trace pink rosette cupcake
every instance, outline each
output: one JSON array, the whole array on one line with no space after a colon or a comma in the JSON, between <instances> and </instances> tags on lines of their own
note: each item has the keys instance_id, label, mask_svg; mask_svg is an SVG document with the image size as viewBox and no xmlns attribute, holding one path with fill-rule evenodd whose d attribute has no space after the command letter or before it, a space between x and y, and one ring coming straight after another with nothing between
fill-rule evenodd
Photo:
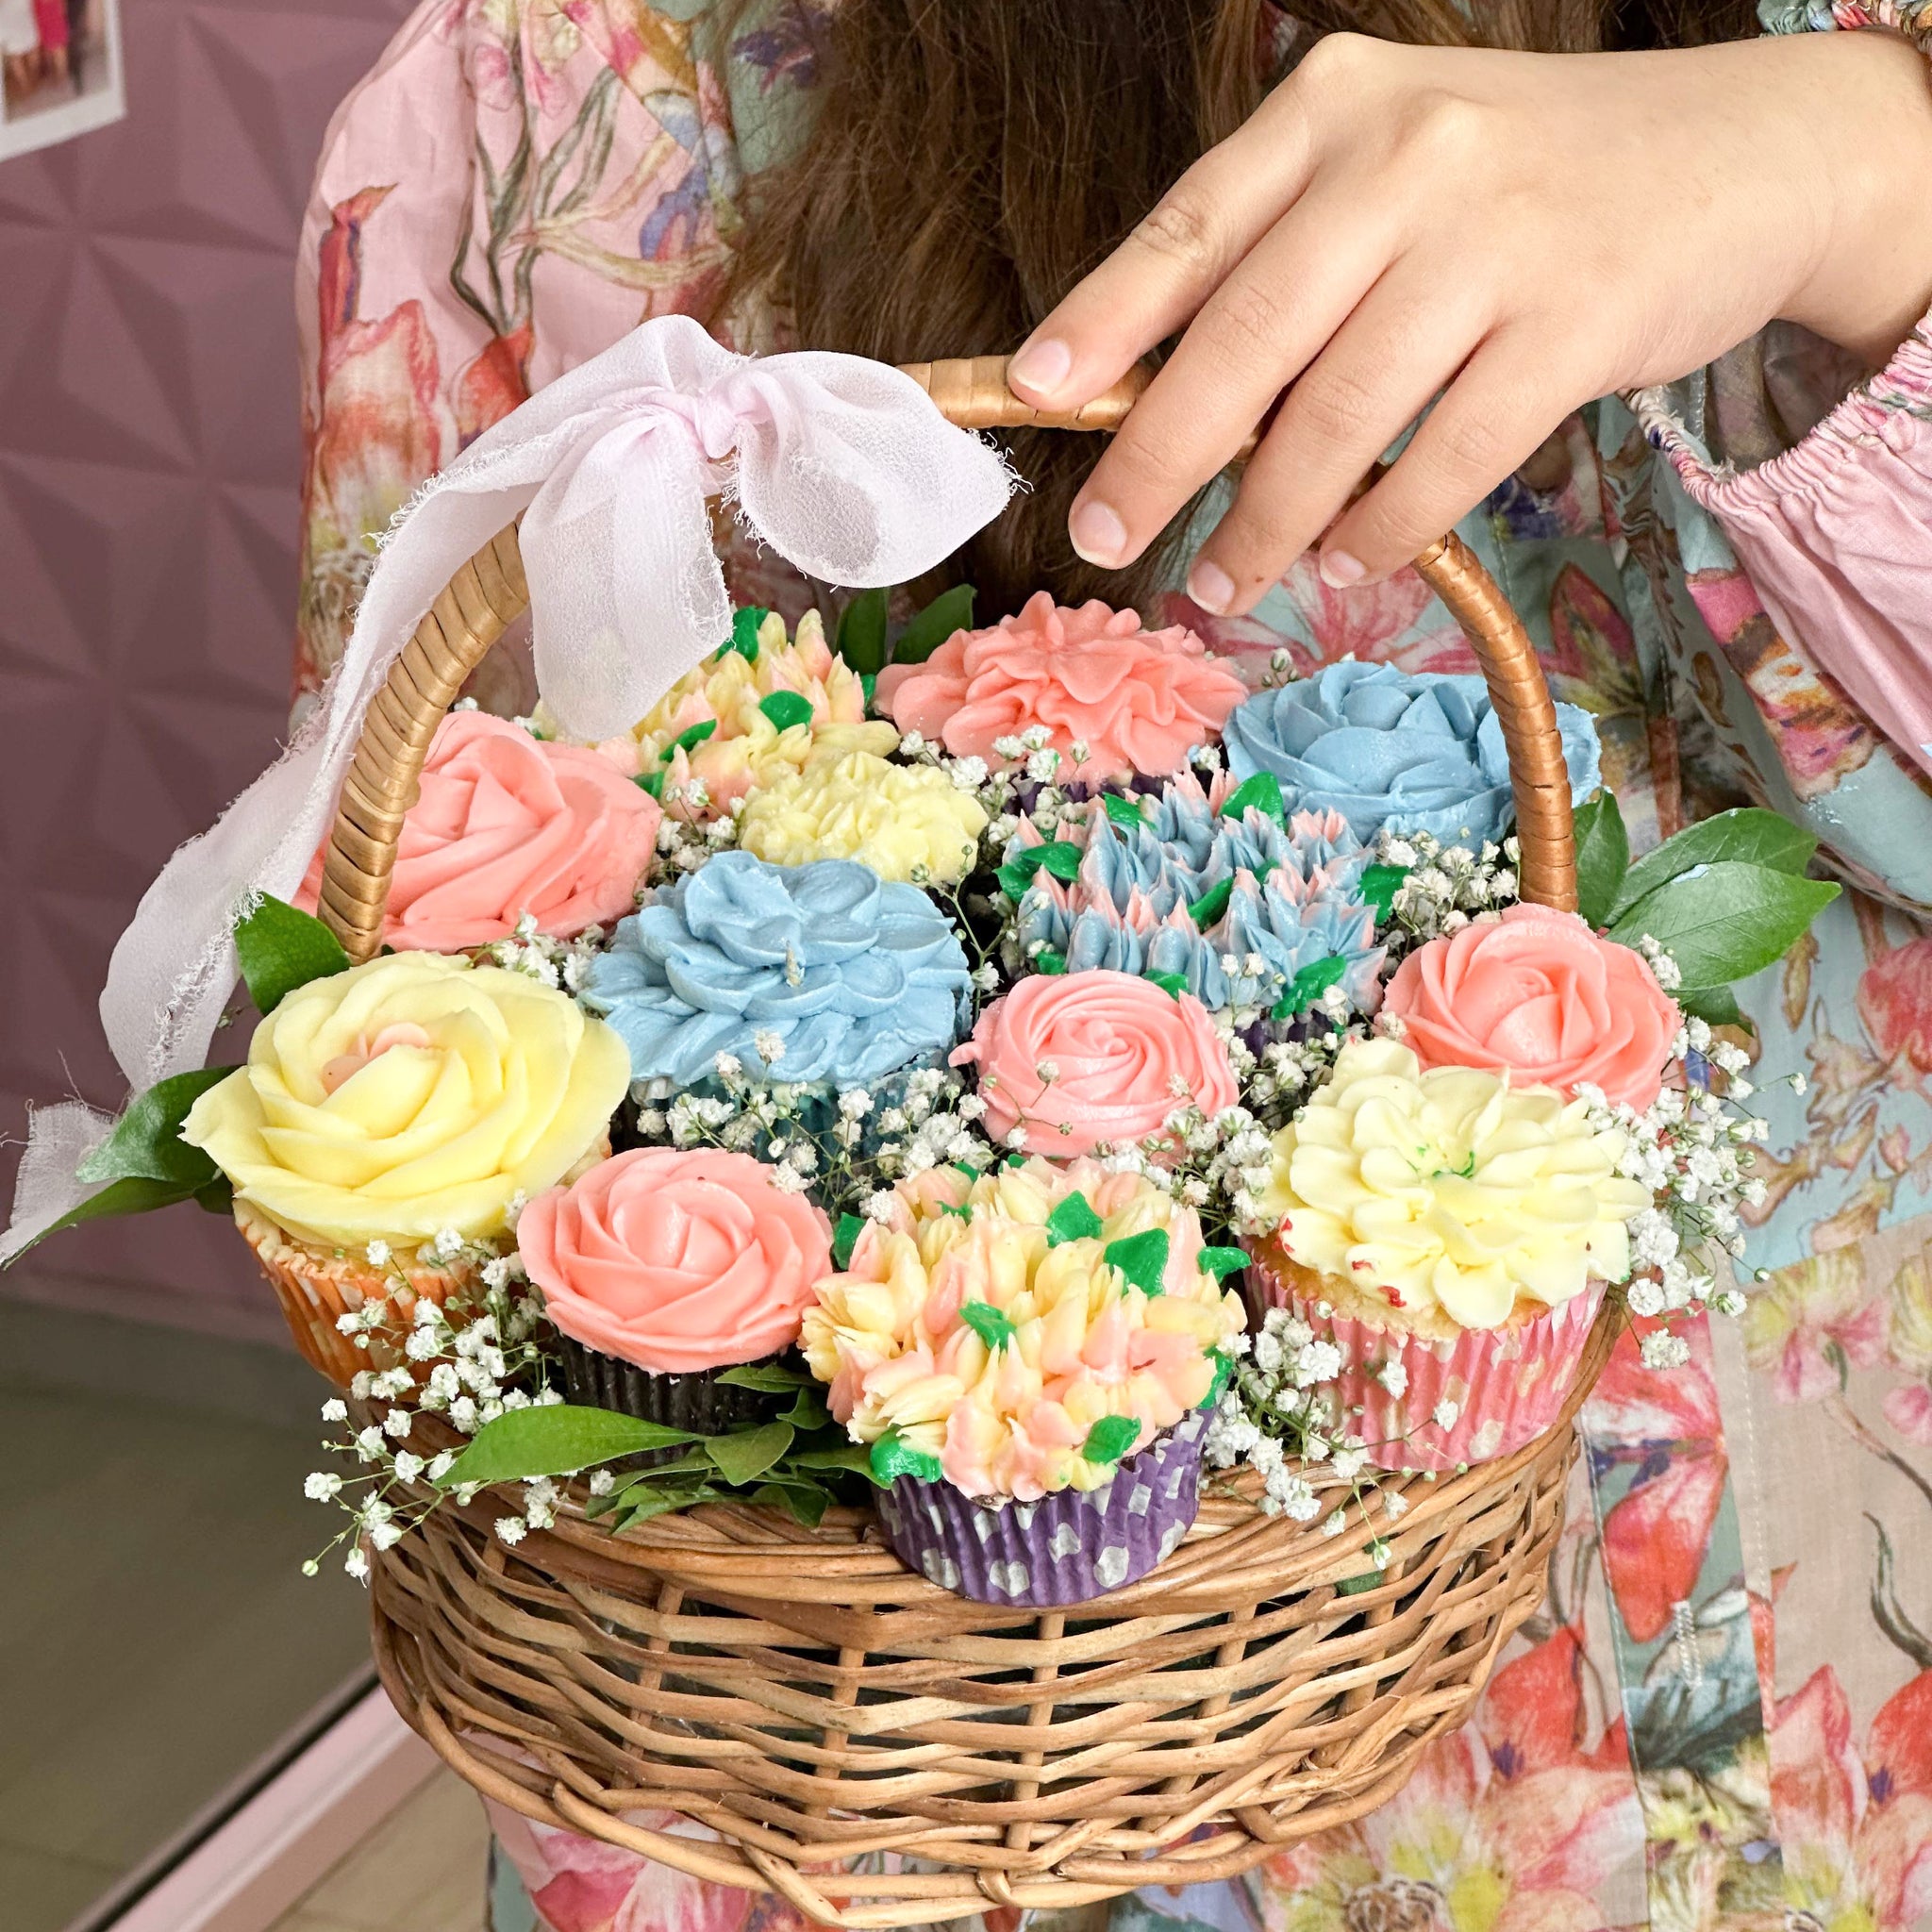
<instances>
[{"instance_id":1,"label":"pink rosette cupcake","mask_svg":"<svg viewBox=\"0 0 1932 1932\"><path fill-rule=\"evenodd\" d=\"M859 1233L847 1271L821 1282L800 1339L832 1413L871 1454L881 1523L901 1560L941 1585L980 1601L1036 1607L1082 1602L1137 1580L1176 1547L1196 1513L1202 1438L1244 1318L1238 1297L1223 1290L1219 1276L1240 1253L1204 1247L1196 1214L1138 1175L1038 1158L975 1177L939 1169L899 1184L885 1214Z\"/></svg>"},{"instance_id":2,"label":"pink rosette cupcake","mask_svg":"<svg viewBox=\"0 0 1932 1932\"><path fill-rule=\"evenodd\" d=\"M1174 996L1137 974L1093 968L1063 975L1031 974L982 1011L972 1038L950 1056L954 1065L976 1064L987 1130L996 1141L1040 1154L1070 1158L1163 1136L1168 1117L1193 1103L1209 1117L1239 1103L1238 1086L1224 1045L1202 1004L1189 993Z\"/></svg>"},{"instance_id":3,"label":"pink rosette cupcake","mask_svg":"<svg viewBox=\"0 0 1932 1932\"><path fill-rule=\"evenodd\" d=\"M1074 746L1085 745L1076 775L1092 783L1175 774L1185 768L1189 752L1217 737L1232 712L1250 693L1234 670L1208 655L1199 638L1182 626L1147 632L1133 610L1115 611L1096 599L1075 608L1060 608L1042 591L1018 613L985 630L958 632L920 665L890 666L879 675L875 699L902 731L917 730L958 757L976 756L1001 766L994 743L1041 724L1064 760L1062 778L1074 775Z\"/></svg>"},{"instance_id":4,"label":"pink rosette cupcake","mask_svg":"<svg viewBox=\"0 0 1932 1932\"><path fill-rule=\"evenodd\" d=\"M1572 1095L1583 1084L1598 1088L1609 1101L1641 1112L1657 1101L1682 1016L1640 953L1599 936L1577 915L1526 903L1474 921L1456 934L1433 940L1405 958L1384 994L1383 1014L1398 1023L1399 1036L1424 1068L1459 1066L1503 1071Z\"/></svg>"},{"instance_id":5,"label":"pink rosette cupcake","mask_svg":"<svg viewBox=\"0 0 1932 1932\"><path fill-rule=\"evenodd\" d=\"M419 799L405 816L385 916L383 943L397 951L461 952L508 938L526 913L543 935L564 939L627 915L655 852L662 808L608 756L593 749L536 740L518 725L475 710L450 712L437 727L422 775ZM293 902L304 911L317 910L326 845L315 857Z\"/></svg>"},{"instance_id":6,"label":"pink rosette cupcake","mask_svg":"<svg viewBox=\"0 0 1932 1932\"><path fill-rule=\"evenodd\" d=\"M776 1357L794 1344L816 1283L831 1272L830 1226L824 1213L800 1194L779 1188L771 1167L742 1153L659 1148L626 1151L597 1165L572 1185L539 1196L525 1208L515 1230L524 1267L544 1294L547 1314L564 1339L565 1378L572 1399L707 1435L762 1416L758 1391L717 1381L719 1371Z\"/></svg>"},{"instance_id":7,"label":"pink rosette cupcake","mask_svg":"<svg viewBox=\"0 0 1932 1932\"><path fill-rule=\"evenodd\" d=\"M1452 1066L1424 1072L1407 1047L1387 1040L1351 1043L1298 1120L1274 1137L1271 1179L1260 1203L1273 1232L1252 1247L1266 1299L1291 1311L1317 1341L1331 1341L1341 1355L1329 1424L1337 1440L1359 1438L1373 1463L1389 1469L1447 1470L1512 1453L1552 1424L1561 1410L1606 1287L1629 1275L1628 1221L1651 1203L1648 1191L1618 1172L1626 1146L1623 1133L1591 1127L1586 1104L1485 1071Z\"/></svg>"}]
</instances>

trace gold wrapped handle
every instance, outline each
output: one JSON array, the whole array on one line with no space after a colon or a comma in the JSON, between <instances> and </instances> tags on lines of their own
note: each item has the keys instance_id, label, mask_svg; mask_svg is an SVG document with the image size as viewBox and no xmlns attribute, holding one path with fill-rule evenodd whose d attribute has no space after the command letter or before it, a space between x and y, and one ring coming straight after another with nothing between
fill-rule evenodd
<instances>
[{"instance_id":1,"label":"gold wrapped handle","mask_svg":"<svg viewBox=\"0 0 1932 1932\"><path fill-rule=\"evenodd\" d=\"M384 910L404 815L416 800L420 774L435 728L473 671L529 600L514 527L505 529L460 568L420 624L371 706L341 796L325 864L319 908L355 963L373 958L380 944ZM1453 532L1427 548L1413 565L1464 630L1483 673L1507 750L1521 848L1519 874L1523 898L1570 911L1577 905L1570 788L1553 700L1525 627L1484 566ZM1139 371L1071 414L1044 413L1012 393L1006 384L1007 358L947 359L906 367L952 423L966 428L1046 427L1111 433L1124 420L1148 378Z\"/></svg>"}]
</instances>

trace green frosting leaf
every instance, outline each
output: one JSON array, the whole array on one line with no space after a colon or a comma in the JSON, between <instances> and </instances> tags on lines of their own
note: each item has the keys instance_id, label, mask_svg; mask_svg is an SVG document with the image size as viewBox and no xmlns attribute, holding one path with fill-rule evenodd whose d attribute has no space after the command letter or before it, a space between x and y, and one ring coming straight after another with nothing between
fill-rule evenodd
<instances>
[{"instance_id":1,"label":"green frosting leaf","mask_svg":"<svg viewBox=\"0 0 1932 1932\"><path fill-rule=\"evenodd\" d=\"M972 1301L961 1304L959 1311L960 1320L975 1333L990 1351L996 1351L1011 1342L1015 1333L1014 1325L1006 1312L992 1304L982 1301Z\"/></svg>"},{"instance_id":2,"label":"green frosting leaf","mask_svg":"<svg viewBox=\"0 0 1932 1932\"><path fill-rule=\"evenodd\" d=\"M254 910L236 925L234 937L242 974L258 1012L268 1015L287 993L312 980L347 971L350 962L337 937L322 921L270 895L263 895Z\"/></svg>"},{"instance_id":3,"label":"green frosting leaf","mask_svg":"<svg viewBox=\"0 0 1932 1932\"><path fill-rule=\"evenodd\" d=\"M1083 1443L1081 1453L1089 1461L1102 1465L1117 1463L1133 1446L1140 1435L1141 1424L1133 1416L1110 1415L1102 1418L1092 1424Z\"/></svg>"},{"instance_id":4,"label":"green frosting leaf","mask_svg":"<svg viewBox=\"0 0 1932 1932\"><path fill-rule=\"evenodd\" d=\"M1383 864L1374 864L1367 867L1361 874L1358 889L1363 902L1374 908L1379 922L1385 922L1391 917L1393 898L1408 875L1410 868Z\"/></svg>"},{"instance_id":5,"label":"green frosting leaf","mask_svg":"<svg viewBox=\"0 0 1932 1932\"><path fill-rule=\"evenodd\" d=\"M1063 954L1054 948L1044 948L1036 956L1033 963L1038 973L1048 975L1058 975L1067 973L1067 960Z\"/></svg>"},{"instance_id":6,"label":"green frosting leaf","mask_svg":"<svg viewBox=\"0 0 1932 1932\"><path fill-rule=\"evenodd\" d=\"M1609 939L1634 946L1645 934L1656 940L1678 965L1684 987L1693 990L1721 985L1753 974L1777 960L1807 928L1819 910L1840 894L1840 886L1742 861L1720 861L1668 880L1624 911L1608 930Z\"/></svg>"},{"instance_id":7,"label":"green frosting leaf","mask_svg":"<svg viewBox=\"0 0 1932 1932\"><path fill-rule=\"evenodd\" d=\"M1189 917L1198 930L1205 931L1220 920L1227 908L1234 881L1231 873L1188 907Z\"/></svg>"},{"instance_id":8,"label":"green frosting leaf","mask_svg":"<svg viewBox=\"0 0 1932 1932\"><path fill-rule=\"evenodd\" d=\"M1102 803L1108 816L1111 822L1125 828L1142 828L1146 822L1137 795L1132 797L1111 792L1102 794Z\"/></svg>"},{"instance_id":9,"label":"green frosting leaf","mask_svg":"<svg viewBox=\"0 0 1932 1932\"><path fill-rule=\"evenodd\" d=\"M634 781L650 796L661 800L666 774L662 768L638 776Z\"/></svg>"},{"instance_id":10,"label":"green frosting leaf","mask_svg":"<svg viewBox=\"0 0 1932 1932\"><path fill-rule=\"evenodd\" d=\"M1628 867L1627 834L1614 795L1606 787L1592 799L1575 810L1574 815L1579 899L1578 911L1593 929L1607 923Z\"/></svg>"},{"instance_id":11,"label":"green frosting leaf","mask_svg":"<svg viewBox=\"0 0 1932 1932\"><path fill-rule=\"evenodd\" d=\"M848 1268L856 1242L864 1226L863 1219L850 1211L841 1214L835 1229L832 1246L832 1257L837 1267L841 1270Z\"/></svg>"},{"instance_id":12,"label":"green frosting leaf","mask_svg":"<svg viewBox=\"0 0 1932 1932\"><path fill-rule=\"evenodd\" d=\"M1213 1375L1209 1388L1201 1407L1211 1409L1218 1405L1233 1375L1236 1358L1225 1350L1217 1350L1210 1357L1213 1364Z\"/></svg>"},{"instance_id":13,"label":"green frosting leaf","mask_svg":"<svg viewBox=\"0 0 1932 1932\"><path fill-rule=\"evenodd\" d=\"M734 611L731 637L723 651L736 653L750 662L756 662L759 653L758 633L770 611L761 607L744 607Z\"/></svg>"},{"instance_id":14,"label":"green frosting leaf","mask_svg":"<svg viewBox=\"0 0 1932 1932\"><path fill-rule=\"evenodd\" d=\"M1081 856L1080 848L1067 841L1053 841L1024 848L1000 867L996 874L1006 894L1017 902L1023 895L1036 872L1044 869L1061 880L1070 881L1076 877Z\"/></svg>"},{"instance_id":15,"label":"green frosting leaf","mask_svg":"<svg viewBox=\"0 0 1932 1932\"><path fill-rule=\"evenodd\" d=\"M1718 814L1687 827L1630 867L1621 885L1609 916L1619 919L1647 894L1698 866L1735 861L1797 875L1805 874L1818 841L1777 813L1757 808L1742 808Z\"/></svg>"},{"instance_id":16,"label":"green frosting leaf","mask_svg":"<svg viewBox=\"0 0 1932 1932\"><path fill-rule=\"evenodd\" d=\"M1130 1285L1138 1287L1149 1297L1163 1293L1163 1278L1170 1253L1170 1236L1164 1228L1155 1228L1112 1241L1103 1250L1103 1259L1121 1272Z\"/></svg>"},{"instance_id":17,"label":"green frosting leaf","mask_svg":"<svg viewBox=\"0 0 1932 1932\"><path fill-rule=\"evenodd\" d=\"M837 651L852 670L863 674L876 674L885 667L889 593L884 588L862 591L847 604L841 617L837 633Z\"/></svg>"},{"instance_id":18,"label":"green frosting leaf","mask_svg":"<svg viewBox=\"0 0 1932 1932\"><path fill-rule=\"evenodd\" d=\"M1317 1001L1331 987L1340 983L1348 969L1344 956L1330 955L1301 968L1280 1000L1273 1009L1271 1018L1289 1019L1304 1011Z\"/></svg>"},{"instance_id":19,"label":"green frosting leaf","mask_svg":"<svg viewBox=\"0 0 1932 1932\"><path fill-rule=\"evenodd\" d=\"M959 584L942 592L913 616L892 648L892 662L899 664L923 663L957 632L972 628L975 589L970 584Z\"/></svg>"},{"instance_id":20,"label":"green frosting leaf","mask_svg":"<svg viewBox=\"0 0 1932 1932\"><path fill-rule=\"evenodd\" d=\"M689 727L673 740L660 756L667 762L677 749L691 750L712 736L718 727L715 720L704 720Z\"/></svg>"},{"instance_id":21,"label":"green frosting leaf","mask_svg":"<svg viewBox=\"0 0 1932 1932\"><path fill-rule=\"evenodd\" d=\"M761 698L758 708L780 732L797 725L809 724L813 715L811 701L801 693L790 691L777 691Z\"/></svg>"},{"instance_id":22,"label":"green frosting leaf","mask_svg":"<svg viewBox=\"0 0 1932 1932\"><path fill-rule=\"evenodd\" d=\"M873 1444L870 1456L871 1472L877 1482L887 1486L901 1475L909 1475L922 1480L935 1482L941 1478L941 1466L938 1456L909 1445L897 1430L890 1430Z\"/></svg>"},{"instance_id":23,"label":"green frosting leaf","mask_svg":"<svg viewBox=\"0 0 1932 1932\"><path fill-rule=\"evenodd\" d=\"M1249 809L1258 810L1278 822L1286 822L1287 813L1279 781L1273 774L1262 772L1254 774L1238 787L1222 807L1220 815L1240 820Z\"/></svg>"},{"instance_id":24,"label":"green frosting leaf","mask_svg":"<svg viewBox=\"0 0 1932 1932\"><path fill-rule=\"evenodd\" d=\"M1058 1204L1045 1222L1050 1248L1073 1240L1097 1238L1104 1230L1104 1222L1083 1193L1075 1191Z\"/></svg>"},{"instance_id":25,"label":"green frosting leaf","mask_svg":"<svg viewBox=\"0 0 1932 1932\"><path fill-rule=\"evenodd\" d=\"M1188 981L1185 974L1169 972L1153 972L1143 975L1152 983L1176 999L1189 991Z\"/></svg>"},{"instance_id":26,"label":"green frosting leaf","mask_svg":"<svg viewBox=\"0 0 1932 1932\"><path fill-rule=\"evenodd\" d=\"M1203 1247L1200 1257L1200 1265L1203 1271L1220 1279L1245 1267L1248 1257L1242 1249L1233 1246L1211 1245Z\"/></svg>"},{"instance_id":27,"label":"green frosting leaf","mask_svg":"<svg viewBox=\"0 0 1932 1932\"><path fill-rule=\"evenodd\" d=\"M638 1452L702 1441L694 1434L614 1411L568 1404L510 1410L481 1427L440 1482L442 1488L514 1481L540 1476L567 1474Z\"/></svg>"}]
</instances>

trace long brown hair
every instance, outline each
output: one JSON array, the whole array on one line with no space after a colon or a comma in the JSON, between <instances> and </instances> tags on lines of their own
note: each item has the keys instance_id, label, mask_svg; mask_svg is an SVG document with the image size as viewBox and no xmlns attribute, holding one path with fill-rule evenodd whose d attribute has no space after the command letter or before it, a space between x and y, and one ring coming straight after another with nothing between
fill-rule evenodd
<instances>
[{"instance_id":1,"label":"long brown hair","mask_svg":"<svg viewBox=\"0 0 1932 1932\"><path fill-rule=\"evenodd\" d=\"M1267 85L1324 31L1346 28L1409 42L1574 51L1735 37L1751 30L1751 0L1310 0L1291 22L1268 0L839 0L810 16L817 71L807 125L791 158L754 180L745 245L733 274L736 294L770 303L799 344L903 361L1013 348L1077 279L1112 250L1187 165L1252 113ZM1091 439L1025 431L1009 439L1012 460L1032 488L958 560L958 572L978 585L982 618L1007 611L1041 586L1072 602L1092 594L1146 608L1172 578L1172 549L1186 518L1136 568L1110 574L1081 563L1067 547L1064 518L1097 453Z\"/></svg>"}]
</instances>

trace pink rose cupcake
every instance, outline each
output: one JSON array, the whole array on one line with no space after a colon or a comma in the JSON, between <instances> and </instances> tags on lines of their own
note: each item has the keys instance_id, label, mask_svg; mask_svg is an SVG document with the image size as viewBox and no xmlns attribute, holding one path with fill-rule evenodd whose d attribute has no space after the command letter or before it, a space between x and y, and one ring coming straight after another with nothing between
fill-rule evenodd
<instances>
[{"instance_id":1,"label":"pink rose cupcake","mask_svg":"<svg viewBox=\"0 0 1932 1932\"><path fill-rule=\"evenodd\" d=\"M1073 746L1080 741L1088 754L1076 773L1091 783L1173 774L1184 769L1189 752L1219 735L1229 715L1250 693L1234 670L1207 655L1200 639L1182 626L1148 633L1133 610L1115 611L1096 599L1075 608L1058 608L1044 591L1032 597L1020 613L988 629L957 633L921 665L890 666L878 675L875 702L903 731L917 730L957 757L978 756L998 766L995 741L1043 724L1065 760L1061 777L1074 775Z\"/></svg>"},{"instance_id":2,"label":"pink rose cupcake","mask_svg":"<svg viewBox=\"0 0 1932 1932\"><path fill-rule=\"evenodd\" d=\"M1337 1440L1357 1436L1373 1462L1387 1469L1446 1470L1512 1453L1554 1424L1567 1397L1606 1287L1629 1275L1628 1221L1651 1203L1647 1190L1619 1174L1625 1136L1591 1127L1586 1104L1488 1072L1450 1066L1424 1072L1404 1045L1386 1040L1350 1043L1297 1121L1274 1136L1271 1179L1259 1197L1268 1234L1251 1245L1263 1295L1305 1324L1299 1343L1331 1342L1339 1355L1328 1425Z\"/></svg>"},{"instance_id":3,"label":"pink rose cupcake","mask_svg":"<svg viewBox=\"0 0 1932 1932\"><path fill-rule=\"evenodd\" d=\"M564 1342L565 1374L572 1400L707 1434L764 1416L758 1391L717 1381L717 1372L777 1357L794 1344L816 1283L832 1271L829 1222L807 1198L775 1186L772 1168L747 1155L709 1149L688 1151L658 1147L627 1151L599 1164L572 1185L539 1196L525 1208L515 1229L522 1259Z\"/></svg>"},{"instance_id":4,"label":"pink rose cupcake","mask_svg":"<svg viewBox=\"0 0 1932 1932\"><path fill-rule=\"evenodd\" d=\"M662 809L612 758L596 750L536 740L521 727L480 711L455 711L438 725L422 775L419 799L405 817L385 917L383 941L391 949L457 953L508 938L526 913L543 935L564 939L627 915L654 854ZM326 848L318 852L293 902L303 910L317 910Z\"/></svg>"},{"instance_id":5,"label":"pink rose cupcake","mask_svg":"<svg viewBox=\"0 0 1932 1932\"><path fill-rule=\"evenodd\" d=\"M1384 994L1383 1013L1400 1022L1400 1037L1424 1067L1460 1066L1503 1071L1570 1095L1583 1083L1598 1087L1610 1102L1642 1111L1657 1101L1682 1016L1639 952L1598 936L1580 916L1522 903L1426 944L1405 958Z\"/></svg>"},{"instance_id":6,"label":"pink rose cupcake","mask_svg":"<svg viewBox=\"0 0 1932 1932\"><path fill-rule=\"evenodd\" d=\"M1070 1157L1091 1154L1103 1143L1119 1146L1161 1135L1169 1116L1192 1102L1209 1117L1237 1104L1240 1091L1224 1047L1202 1004L1189 993L1174 996L1137 974L1092 968L1063 975L1031 974L982 1011L973 1037L951 1056L953 1065L976 1064L988 1134L1004 1144L1020 1128L1027 1153Z\"/></svg>"}]
</instances>

